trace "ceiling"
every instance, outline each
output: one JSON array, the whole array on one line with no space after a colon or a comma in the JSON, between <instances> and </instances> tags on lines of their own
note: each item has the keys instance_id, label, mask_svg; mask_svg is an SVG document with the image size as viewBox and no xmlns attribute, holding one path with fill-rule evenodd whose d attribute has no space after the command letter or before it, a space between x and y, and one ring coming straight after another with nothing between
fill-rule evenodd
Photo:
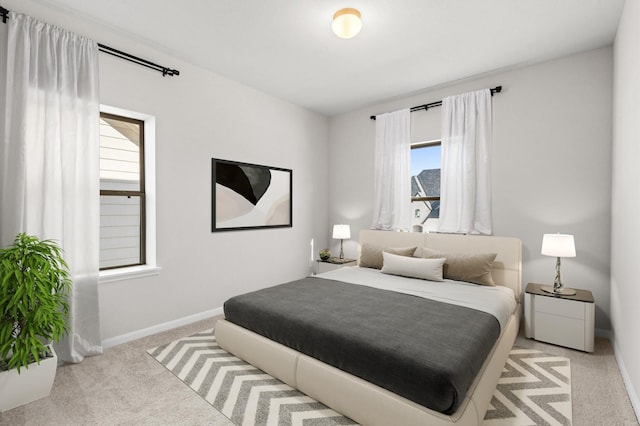
<instances>
[{"instance_id":1,"label":"ceiling","mask_svg":"<svg viewBox=\"0 0 640 426\"><path fill-rule=\"evenodd\" d=\"M83 18L101 22L127 36L144 42L162 51L267 93L329 116L476 75L537 62L612 44L625 0L247 0L35 0L40 3L58 8ZM357 7L362 15L363 29L354 39L341 40L330 31L333 12L343 7ZM112 46L126 51L126 46Z\"/></svg>"}]
</instances>

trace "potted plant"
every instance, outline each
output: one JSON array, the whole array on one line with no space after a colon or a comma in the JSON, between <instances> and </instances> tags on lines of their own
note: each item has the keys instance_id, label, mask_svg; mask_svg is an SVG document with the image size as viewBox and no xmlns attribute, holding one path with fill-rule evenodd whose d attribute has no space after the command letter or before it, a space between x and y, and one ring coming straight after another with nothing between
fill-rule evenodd
<instances>
[{"instance_id":1,"label":"potted plant","mask_svg":"<svg viewBox=\"0 0 640 426\"><path fill-rule=\"evenodd\" d=\"M329 259L331 255L329 249L326 249L326 248L319 251L319 255L321 259L321 260L325 261Z\"/></svg>"},{"instance_id":2,"label":"potted plant","mask_svg":"<svg viewBox=\"0 0 640 426\"><path fill-rule=\"evenodd\" d=\"M51 346L51 342L57 342L66 334L69 309L67 297L71 287L71 282L68 267L62 256L62 250L53 240L42 240L21 232L10 247L0 250L0 412L10 409L49 395L57 367L57 358Z\"/></svg>"}]
</instances>

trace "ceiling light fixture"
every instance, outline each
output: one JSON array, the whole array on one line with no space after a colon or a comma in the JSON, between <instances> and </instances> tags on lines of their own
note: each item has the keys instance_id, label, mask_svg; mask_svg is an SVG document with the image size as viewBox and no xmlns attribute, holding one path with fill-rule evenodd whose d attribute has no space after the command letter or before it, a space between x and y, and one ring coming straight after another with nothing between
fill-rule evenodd
<instances>
[{"instance_id":1,"label":"ceiling light fixture","mask_svg":"<svg viewBox=\"0 0 640 426\"><path fill-rule=\"evenodd\" d=\"M334 14L332 28L333 32L339 37L344 39L348 39L353 37L359 33L362 27L361 15L359 11L353 8L344 8L339 10Z\"/></svg>"}]
</instances>

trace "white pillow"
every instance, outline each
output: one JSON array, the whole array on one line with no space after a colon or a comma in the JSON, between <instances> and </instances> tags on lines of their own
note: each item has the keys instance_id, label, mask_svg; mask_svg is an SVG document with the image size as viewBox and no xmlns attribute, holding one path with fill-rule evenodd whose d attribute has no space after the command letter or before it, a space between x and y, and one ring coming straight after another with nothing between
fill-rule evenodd
<instances>
[{"instance_id":1,"label":"white pillow","mask_svg":"<svg viewBox=\"0 0 640 426\"><path fill-rule=\"evenodd\" d=\"M443 281L443 266L445 262L446 258L418 258L395 255L387 252L383 252L383 266L381 270L382 273L397 275L434 281Z\"/></svg>"}]
</instances>

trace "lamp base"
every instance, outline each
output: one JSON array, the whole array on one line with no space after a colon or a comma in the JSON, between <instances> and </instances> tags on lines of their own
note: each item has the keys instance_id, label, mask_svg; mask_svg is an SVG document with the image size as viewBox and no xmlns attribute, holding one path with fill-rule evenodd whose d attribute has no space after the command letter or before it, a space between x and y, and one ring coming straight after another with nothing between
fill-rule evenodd
<instances>
[{"instance_id":1,"label":"lamp base","mask_svg":"<svg viewBox=\"0 0 640 426\"><path fill-rule=\"evenodd\" d=\"M556 295L571 296L576 295L576 290L569 288L562 288L557 291L555 291L553 286L541 286L540 288L542 291Z\"/></svg>"}]
</instances>

